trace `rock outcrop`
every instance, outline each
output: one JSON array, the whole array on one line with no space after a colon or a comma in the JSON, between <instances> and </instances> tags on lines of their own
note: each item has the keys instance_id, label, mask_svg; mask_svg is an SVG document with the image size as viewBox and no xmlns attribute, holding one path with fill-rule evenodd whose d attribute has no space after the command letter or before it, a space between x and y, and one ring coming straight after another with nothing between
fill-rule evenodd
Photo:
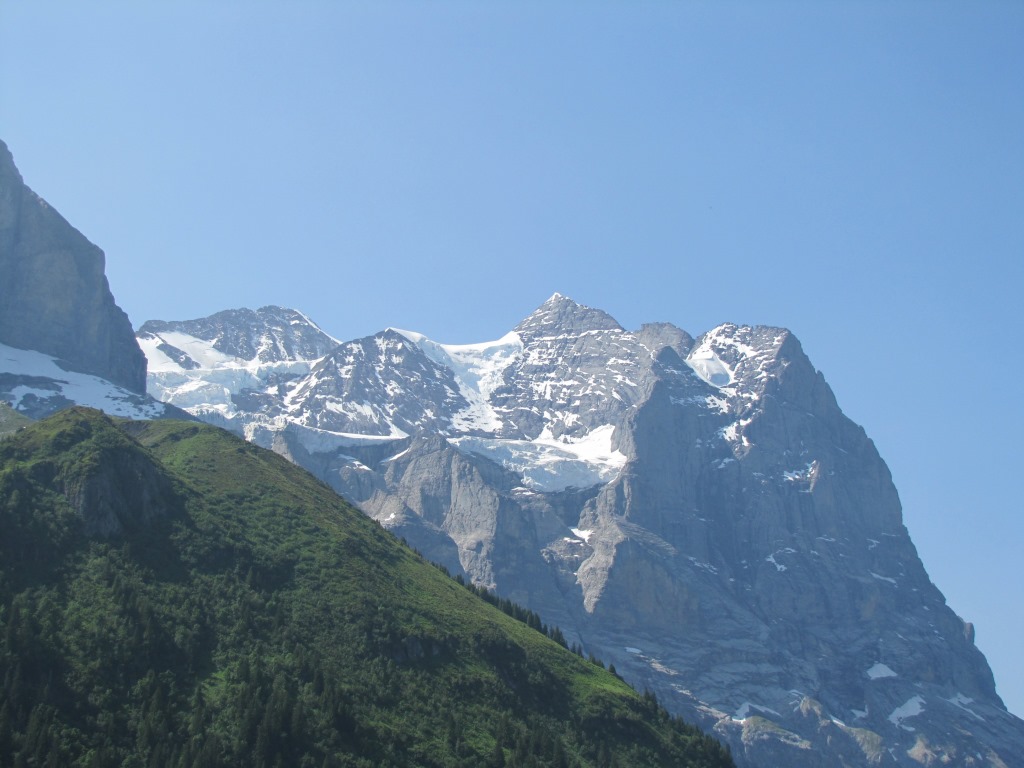
<instances>
[{"instance_id":1,"label":"rock outcrop","mask_svg":"<svg viewBox=\"0 0 1024 768\"><path fill-rule=\"evenodd\" d=\"M104 253L81 234L24 183L5 144L0 141L0 343L20 349L35 350L58 359L70 369L100 377L139 395L146 392L146 359L135 340L133 330L125 313L115 304L104 273Z\"/></svg>"},{"instance_id":2,"label":"rock outcrop","mask_svg":"<svg viewBox=\"0 0 1024 768\"><path fill-rule=\"evenodd\" d=\"M91 442L89 454L57 466L52 482L82 521L84 534L105 538L120 535L127 531L147 526L180 510L182 505L180 494L165 469L127 436L113 430L99 430L96 435L91 420L96 412L78 408L67 420L77 419L76 438ZM112 422L105 418L105 423L113 428Z\"/></svg>"}]
</instances>

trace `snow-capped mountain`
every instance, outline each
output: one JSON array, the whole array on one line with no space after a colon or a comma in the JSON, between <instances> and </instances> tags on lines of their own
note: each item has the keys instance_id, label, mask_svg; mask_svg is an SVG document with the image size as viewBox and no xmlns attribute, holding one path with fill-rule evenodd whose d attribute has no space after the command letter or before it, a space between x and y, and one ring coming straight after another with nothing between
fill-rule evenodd
<instances>
[{"instance_id":1,"label":"snow-capped mountain","mask_svg":"<svg viewBox=\"0 0 1024 768\"><path fill-rule=\"evenodd\" d=\"M146 322L135 339L105 280L102 253L24 185L4 144L0 147L0 398L32 418L78 403L136 419L192 415L239 432L304 466L435 561L530 608L671 708L728 740L740 765L834 766L1015 766L1024 752L1024 723L1005 710L970 625L954 614L928 577L902 522L899 499L888 470L863 430L843 415L831 391L788 330L724 324L696 338L666 323L627 331L608 315L557 294L495 342L447 346L410 331L392 329L341 344L300 312L276 307L229 311L191 322ZM5 430L16 429L19 415L7 413Z\"/></svg>"},{"instance_id":2,"label":"snow-capped mountain","mask_svg":"<svg viewBox=\"0 0 1024 768\"><path fill-rule=\"evenodd\" d=\"M148 383L149 392L162 401L179 405L205 420L242 431L252 417L239 418L239 411L271 419L281 411L281 395L291 383L310 372L313 364L339 343L299 311L267 306L255 311L246 309L225 311L199 320L180 322L148 321L137 332L138 343L148 359L151 373Z\"/></svg>"},{"instance_id":3,"label":"snow-capped mountain","mask_svg":"<svg viewBox=\"0 0 1024 768\"><path fill-rule=\"evenodd\" d=\"M139 339L145 350L169 347L150 359L150 388L198 416L226 425L302 464L438 563L537 611L641 688L648 687L670 708L715 730L744 765L919 765L940 760L960 765L1011 765L1024 750L1024 724L1004 709L970 626L952 612L926 574L902 521L899 500L887 469L863 430L843 416L827 384L787 329L724 324L696 338L668 324L627 331L608 315L556 294L503 338L478 345L445 345L413 332L390 329L360 340L302 348L264 343L284 309L263 317L239 311L188 323L147 324ZM250 340L242 348L209 351L235 337ZM276 348L275 359L257 362L252 350Z\"/></svg>"},{"instance_id":4,"label":"snow-capped mountain","mask_svg":"<svg viewBox=\"0 0 1024 768\"><path fill-rule=\"evenodd\" d=\"M136 335L147 344L146 353L151 365L160 365L169 370L175 365L184 369L224 366L231 361L237 361L248 366L265 365L297 360L307 361L320 358L339 343L320 329L313 321L300 312L279 307L267 306L255 311L247 309L229 310L198 320L170 323L151 321L143 324Z\"/></svg>"}]
</instances>

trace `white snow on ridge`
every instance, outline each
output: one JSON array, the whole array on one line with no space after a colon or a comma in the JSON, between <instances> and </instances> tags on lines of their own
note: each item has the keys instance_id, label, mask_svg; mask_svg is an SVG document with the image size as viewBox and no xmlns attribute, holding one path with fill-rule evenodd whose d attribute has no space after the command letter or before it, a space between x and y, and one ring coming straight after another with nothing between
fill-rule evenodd
<instances>
[{"instance_id":1,"label":"white snow on ridge","mask_svg":"<svg viewBox=\"0 0 1024 768\"><path fill-rule=\"evenodd\" d=\"M181 332L169 331L136 339L148 362L147 388L154 397L187 410L216 411L226 418L233 418L238 412L231 398L245 389L262 390L272 375L284 374L301 376L309 373L317 360L290 360L268 363L260 361L258 357L248 361L227 355L214 348L213 343ZM179 349L195 361L201 367L193 369L183 367L158 348L164 342Z\"/></svg>"},{"instance_id":2,"label":"white snow on ridge","mask_svg":"<svg viewBox=\"0 0 1024 768\"><path fill-rule=\"evenodd\" d=\"M461 450L488 458L521 476L525 487L539 491L560 491L570 487L584 488L613 480L627 461L625 455L611 447L614 428L611 424L594 429L583 438L552 438L547 430L534 441L497 439L465 436L448 440Z\"/></svg>"},{"instance_id":3,"label":"white snow on ridge","mask_svg":"<svg viewBox=\"0 0 1024 768\"><path fill-rule=\"evenodd\" d=\"M152 419L161 416L165 411L164 404L146 400L141 396L96 376L64 370L56 363L55 358L36 351L19 349L0 344L0 371L14 374L51 379L57 390L42 387L18 386L11 391L10 405L17 410L26 396L33 395L43 399L59 395L76 404L101 410L111 415L135 419Z\"/></svg>"},{"instance_id":4,"label":"white snow on ridge","mask_svg":"<svg viewBox=\"0 0 1024 768\"><path fill-rule=\"evenodd\" d=\"M728 328L737 329L729 324L723 324L706 333L697 345L688 354L685 362L706 382L718 388L727 387L735 381L735 370L716 353L715 348L732 347L741 358L751 358L757 354L757 350L727 332Z\"/></svg>"},{"instance_id":5,"label":"white snow on ridge","mask_svg":"<svg viewBox=\"0 0 1024 768\"><path fill-rule=\"evenodd\" d=\"M502 382L504 370L521 355L524 345L518 334L512 331L496 341L459 345L446 345L435 342L420 333L392 328L395 332L400 334L416 345L434 362L452 371L460 388L460 392L470 405L452 417L452 426L458 431L480 430L493 433L501 428L502 422L489 402L491 394Z\"/></svg>"},{"instance_id":6,"label":"white snow on ridge","mask_svg":"<svg viewBox=\"0 0 1024 768\"><path fill-rule=\"evenodd\" d=\"M182 332L174 331L163 331L157 334L149 334L144 337L137 337L138 344L147 358L149 373L177 373L206 372L225 369L245 369L255 374L271 370L280 371L307 372L320 358L308 360L298 358L276 362L263 362L257 356L249 360L228 355L215 348L213 342L201 339ZM200 368L192 369L184 368L158 348L163 342L182 351L198 364Z\"/></svg>"},{"instance_id":7,"label":"white snow on ridge","mask_svg":"<svg viewBox=\"0 0 1024 768\"><path fill-rule=\"evenodd\" d=\"M388 443L408 436L399 430L390 435L370 435L329 431L289 422L289 430L303 448L312 454L335 453L347 448ZM285 427L285 419L279 418L272 424L262 427L272 433L277 432ZM247 433L246 438L251 440L254 438ZM390 458L398 458L399 454Z\"/></svg>"},{"instance_id":8,"label":"white snow on ridge","mask_svg":"<svg viewBox=\"0 0 1024 768\"><path fill-rule=\"evenodd\" d=\"M296 314L308 325L328 338L336 346L340 345L342 342L325 331L304 313L296 309L291 310ZM293 318L290 322L291 325L301 325L301 321Z\"/></svg>"},{"instance_id":9,"label":"white snow on ridge","mask_svg":"<svg viewBox=\"0 0 1024 768\"><path fill-rule=\"evenodd\" d=\"M149 358L149 347L156 347L162 341L184 352L203 368L210 369L228 366L234 367L245 364L237 358L217 350L210 341L200 339L185 333L174 331L165 331L155 335L157 338L139 339L141 347L144 340L146 344L143 350ZM162 356L176 367L181 368L164 356Z\"/></svg>"}]
</instances>

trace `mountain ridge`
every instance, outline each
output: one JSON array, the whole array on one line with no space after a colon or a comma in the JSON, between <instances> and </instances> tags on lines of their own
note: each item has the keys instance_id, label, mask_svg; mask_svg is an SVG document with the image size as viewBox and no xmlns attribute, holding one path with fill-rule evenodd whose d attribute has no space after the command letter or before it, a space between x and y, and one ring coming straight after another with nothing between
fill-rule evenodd
<instances>
[{"instance_id":1,"label":"mountain ridge","mask_svg":"<svg viewBox=\"0 0 1024 768\"><path fill-rule=\"evenodd\" d=\"M953 613L929 579L910 540L890 473L864 430L845 417L826 381L788 329L723 323L696 338L666 323L626 332L611 316L555 294L499 341L465 345L441 345L416 332L388 330L328 352L345 364L319 368L316 388L294 381L279 398L285 406L268 416L237 407L231 428L305 466L368 514L447 568L537 611L571 639L607 658L634 684L656 691L669 707L713 730L732 745L738 764L754 766L767 759L812 767L821 751L848 765L920 765L920 755L932 754L974 765L1002 765L1024 741L1023 723L1004 709L983 656L973 645L969 625ZM413 372L402 369L410 354L421 362ZM971 725L961 722L967 698Z\"/></svg>"}]
</instances>

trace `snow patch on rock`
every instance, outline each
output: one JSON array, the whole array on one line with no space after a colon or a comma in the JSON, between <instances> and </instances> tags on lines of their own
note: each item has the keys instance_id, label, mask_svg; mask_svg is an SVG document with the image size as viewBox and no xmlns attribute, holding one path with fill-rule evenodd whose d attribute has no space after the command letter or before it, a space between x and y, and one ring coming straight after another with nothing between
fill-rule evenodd
<instances>
[{"instance_id":1,"label":"snow patch on rock","mask_svg":"<svg viewBox=\"0 0 1024 768\"><path fill-rule=\"evenodd\" d=\"M870 679L874 680L892 677L896 677L898 674L889 667L881 662L877 662L873 666L866 670L866 674Z\"/></svg>"},{"instance_id":2,"label":"snow patch on rock","mask_svg":"<svg viewBox=\"0 0 1024 768\"><path fill-rule=\"evenodd\" d=\"M521 476L525 487L547 492L564 490L571 487L584 488L612 481L626 463L626 456L612 447L613 425L596 428L581 438L563 437L559 439L553 438L547 430L534 440L508 440L468 436L453 438L448 441L462 451L486 457Z\"/></svg>"},{"instance_id":3,"label":"snow patch on rock","mask_svg":"<svg viewBox=\"0 0 1024 768\"><path fill-rule=\"evenodd\" d=\"M898 707L888 716L888 720L896 726L909 731L914 731L912 727L903 724L905 720L920 715L924 710L925 700L919 695L915 695L909 699L902 705Z\"/></svg>"},{"instance_id":4,"label":"snow patch on rock","mask_svg":"<svg viewBox=\"0 0 1024 768\"><path fill-rule=\"evenodd\" d=\"M3 397L15 410L29 411L34 401L44 401L57 398L79 405L98 409L114 416L145 420L162 417L166 410L164 404L130 391L97 376L65 370L54 357L33 350L24 350L0 344L0 372L24 378L25 383L12 386Z\"/></svg>"}]
</instances>

